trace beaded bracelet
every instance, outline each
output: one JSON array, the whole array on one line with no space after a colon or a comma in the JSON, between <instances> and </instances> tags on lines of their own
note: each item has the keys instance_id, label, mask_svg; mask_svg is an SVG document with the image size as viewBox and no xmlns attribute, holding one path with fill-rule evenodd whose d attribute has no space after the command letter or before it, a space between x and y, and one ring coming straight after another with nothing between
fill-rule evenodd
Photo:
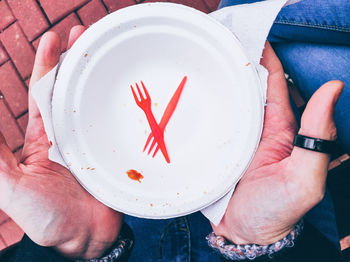
<instances>
[{"instance_id":1,"label":"beaded bracelet","mask_svg":"<svg viewBox=\"0 0 350 262\"><path fill-rule=\"evenodd\" d=\"M105 256L100 258L96 258L83 260L75 260L75 262L115 262L119 261L123 258L130 252L133 247L134 243L134 239L132 231L130 227L125 223L124 223L121 229L118 237L116 242L113 246L111 251Z\"/></svg>"},{"instance_id":2,"label":"beaded bracelet","mask_svg":"<svg viewBox=\"0 0 350 262\"><path fill-rule=\"evenodd\" d=\"M210 233L206 238L209 246L218 251L221 255L227 259L236 261L250 259L248 260L252 260L263 255L267 255L271 258L273 254L281 250L286 247L294 247L294 242L301 233L304 225L301 219L295 226L291 232L285 237L277 242L267 245L245 244L247 245L237 245L230 242L221 236L217 236L214 232Z\"/></svg>"}]
</instances>

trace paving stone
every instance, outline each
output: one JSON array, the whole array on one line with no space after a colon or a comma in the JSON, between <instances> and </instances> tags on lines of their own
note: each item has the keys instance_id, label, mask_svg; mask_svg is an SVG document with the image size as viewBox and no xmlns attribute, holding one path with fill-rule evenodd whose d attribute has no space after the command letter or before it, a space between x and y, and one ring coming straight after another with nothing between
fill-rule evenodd
<instances>
[{"instance_id":1,"label":"paving stone","mask_svg":"<svg viewBox=\"0 0 350 262\"><path fill-rule=\"evenodd\" d=\"M29 88L30 78L29 76L25 81L26 87Z\"/></svg>"},{"instance_id":2,"label":"paving stone","mask_svg":"<svg viewBox=\"0 0 350 262\"><path fill-rule=\"evenodd\" d=\"M33 41L32 40L32 45L35 50L36 51L37 51L41 37L39 37L39 38Z\"/></svg>"},{"instance_id":3,"label":"paving stone","mask_svg":"<svg viewBox=\"0 0 350 262\"><path fill-rule=\"evenodd\" d=\"M215 9L216 11L220 2L219 0L203 0L204 2L208 7L210 11L211 12L215 11Z\"/></svg>"},{"instance_id":4,"label":"paving stone","mask_svg":"<svg viewBox=\"0 0 350 262\"><path fill-rule=\"evenodd\" d=\"M75 13L72 13L49 30L49 31L53 31L59 34L62 43L61 46L61 52L65 51L68 43L68 41L70 30L73 26L77 25L81 25L81 24L78 18ZM32 42L33 47L37 50L39 43L41 38L38 39Z\"/></svg>"},{"instance_id":5,"label":"paving stone","mask_svg":"<svg viewBox=\"0 0 350 262\"><path fill-rule=\"evenodd\" d=\"M0 42L0 65L7 61L9 58L5 50L2 46Z\"/></svg>"},{"instance_id":6,"label":"paving stone","mask_svg":"<svg viewBox=\"0 0 350 262\"><path fill-rule=\"evenodd\" d=\"M54 0L39 0L41 5L52 24L71 12L84 4L90 0L58 0L60 1Z\"/></svg>"},{"instance_id":7,"label":"paving stone","mask_svg":"<svg viewBox=\"0 0 350 262\"><path fill-rule=\"evenodd\" d=\"M28 113L26 113L26 114L17 119L17 121L23 133L24 135L25 133L27 128L28 120Z\"/></svg>"},{"instance_id":8,"label":"paving stone","mask_svg":"<svg viewBox=\"0 0 350 262\"><path fill-rule=\"evenodd\" d=\"M10 61L0 66L0 90L3 95L8 103L11 110L16 117L26 111L28 107L28 98L27 91L22 81L17 74L14 67Z\"/></svg>"},{"instance_id":9,"label":"paving stone","mask_svg":"<svg viewBox=\"0 0 350 262\"><path fill-rule=\"evenodd\" d=\"M32 47L23 33L18 23L16 22L0 34L0 39L2 43L9 55L16 67L23 79L24 78L28 77L31 73L33 67L35 55L34 51Z\"/></svg>"},{"instance_id":10,"label":"paving stone","mask_svg":"<svg viewBox=\"0 0 350 262\"><path fill-rule=\"evenodd\" d=\"M4 136L8 145L12 151L22 146L24 142L24 136L23 136L21 131L15 120L5 104L3 99L1 100L0 101L0 130Z\"/></svg>"},{"instance_id":11,"label":"paving stone","mask_svg":"<svg viewBox=\"0 0 350 262\"><path fill-rule=\"evenodd\" d=\"M20 25L23 31L27 37L30 42L45 31L49 26L49 25L40 8L35 0L7 0L8 4Z\"/></svg>"},{"instance_id":12,"label":"paving stone","mask_svg":"<svg viewBox=\"0 0 350 262\"><path fill-rule=\"evenodd\" d=\"M133 0L103 0L106 6L110 12L113 12L119 9L129 6L134 5L136 2Z\"/></svg>"},{"instance_id":13,"label":"paving stone","mask_svg":"<svg viewBox=\"0 0 350 262\"><path fill-rule=\"evenodd\" d=\"M92 0L92 1L88 3L78 10L78 14L80 18L85 26L89 26L94 23L96 22L106 15L107 15L107 12L104 6L101 2L100 0Z\"/></svg>"},{"instance_id":14,"label":"paving stone","mask_svg":"<svg viewBox=\"0 0 350 262\"><path fill-rule=\"evenodd\" d=\"M15 21L15 18L12 13L6 2L7 1L2 0L1 2L0 0L0 31L10 24Z\"/></svg>"},{"instance_id":15,"label":"paving stone","mask_svg":"<svg viewBox=\"0 0 350 262\"><path fill-rule=\"evenodd\" d=\"M205 0L173 0L170 2L179 3L180 3L187 6L192 7L203 12L207 13L211 11L207 5L204 1ZM146 0L148 1L150 0Z\"/></svg>"},{"instance_id":16,"label":"paving stone","mask_svg":"<svg viewBox=\"0 0 350 262\"><path fill-rule=\"evenodd\" d=\"M22 229L12 220L9 221L1 225L0 228L1 235L4 240L6 245L9 246L10 246L20 241L22 238L24 234Z\"/></svg>"},{"instance_id":17,"label":"paving stone","mask_svg":"<svg viewBox=\"0 0 350 262\"><path fill-rule=\"evenodd\" d=\"M174 2L175 3L179 1L162 0L158 0L160 1L156 0L145 0L141 2L144 3L149 3L164 2Z\"/></svg>"}]
</instances>

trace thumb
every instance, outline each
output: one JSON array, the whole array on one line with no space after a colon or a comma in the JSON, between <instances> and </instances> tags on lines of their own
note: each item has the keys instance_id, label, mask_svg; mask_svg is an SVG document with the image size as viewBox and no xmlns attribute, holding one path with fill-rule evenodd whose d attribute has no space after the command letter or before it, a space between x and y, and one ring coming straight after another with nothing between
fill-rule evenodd
<instances>
[{"instance_id":1,"label":"thumb","mask_svg":"<svg viewBox=\"0 0 350 262\"><path fill-rule=\"evenodd\" d=\"M5 207L9 205L10 201L10 197L13 191L14 186L19 176L18 167L18 163L16 159L7 144L4 137L0 131L0 209L5 211Z\"/></svg>"},{"instance_id":2,"label":"thumb","mask_svg":"<svg viewBox=\"0 0 350 262\"><path fill-rule=\"evenodd\" d=\"M0 176L3 176L3 173L7 173L12 169L18 165L18 164L17 160L8 146L5 139L3 135L0 130Z\"/></svg>"},{"instance_id":3,"label":"thumb","mask_svg":"<svg viewBox=\"0 0 350 262\"><path fill-rule=\"evenodd\" d=\"M298 187L298 191L305 193L302 198L305 204L305 208L309 209L316 204L323 198L330 157L328 154L312 151L295 146L292 152L290 161L288 165L293 175L293 179ZM343 89L344 85L341 81L334 80L326 83L318 89L310 99L302 116L301 123L301 127L298 133L306 136L328 140L336 140L336 129L333 118L336 104Z\"/></svg>"},{"instance_id":4,"label":"thumb","mask_svg":"<svg viewBox=\"0 0 350 262\"><path fill-rule=\"evenodd\" d=\"M301 127L298 133L307 136L329 140L336 140L336 129L333 116L334 116L335 106L339 98L344 86L343 82L337 80L333 80L326 83L317 90L308 103L306 108L302 116L301 123Z\"/></svg>"}]
</instances>

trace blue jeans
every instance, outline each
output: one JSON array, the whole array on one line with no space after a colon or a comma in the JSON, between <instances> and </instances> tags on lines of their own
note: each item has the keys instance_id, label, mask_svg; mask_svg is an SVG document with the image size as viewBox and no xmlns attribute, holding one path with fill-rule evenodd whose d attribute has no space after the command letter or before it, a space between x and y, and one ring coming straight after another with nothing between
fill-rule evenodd
<instances>
[{"instance_id":1,"label":"blue jeans","mask_svg":"<svg viewBox=\"0 0 350 262\"><path fill-rule=\"evenodd\" d=\"M208 246L205 238L212 230L208 220L199 212L183 217L171 219L158 220L142 219L129 216L125 216L125 222L132 228L135 238L135 245L129 261L134 262L142 261L143 262L187 262L191 261L196 262L220 262L220 256Z\"/></svg>"},{"instance_id":2,"label":"blue jeans","mask_svg":"<svg viewBox=\"0 0 350 262\"><path fill-rule=\"evenodd\" d=\"M350 152L350 132L346 132L350 127L350 48L346 46L350 44L350 2L343 0L305 0L299 3L283 8L272 27L269 38L285 69L290 75L307 101L312 94L324 82L334 79L345 81L345 89L338 103L335 117L339 136L347 151ZM136 238L135 247L129 261L209 261L213 262L220 261L219 256L206 245L205 236L212 230L209 223L199 212L185 217L165 220L152 220L142 219L126 216L125 220L132 228ZM324 199L304 217L339 248L339 241L332 200L327 189ZM222 0L220 7L245 3L257 2L254 0Z\"/></svg>"}]
</instances>

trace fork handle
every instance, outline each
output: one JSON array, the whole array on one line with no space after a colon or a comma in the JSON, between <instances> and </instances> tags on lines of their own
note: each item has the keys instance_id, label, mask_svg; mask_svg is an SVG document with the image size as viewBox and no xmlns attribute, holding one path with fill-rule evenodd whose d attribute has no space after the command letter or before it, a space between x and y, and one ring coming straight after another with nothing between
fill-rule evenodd
<instances>
[{"instance_id":1,"label":"fork handle","mask_svg":"<svg viewBox=\"0 0 350 262\"><path fill-rule=\"evenodd\" d=\"M164 156L167 163L170 163L170 161L168 153L165 145L163 132L161 130L158 124L155 119L153 114L151 110L147 108L148 109L144 110L145 113L151 129L153 134L154 138L157 142L163 155Z\"/></svg>"}]
</instances>

